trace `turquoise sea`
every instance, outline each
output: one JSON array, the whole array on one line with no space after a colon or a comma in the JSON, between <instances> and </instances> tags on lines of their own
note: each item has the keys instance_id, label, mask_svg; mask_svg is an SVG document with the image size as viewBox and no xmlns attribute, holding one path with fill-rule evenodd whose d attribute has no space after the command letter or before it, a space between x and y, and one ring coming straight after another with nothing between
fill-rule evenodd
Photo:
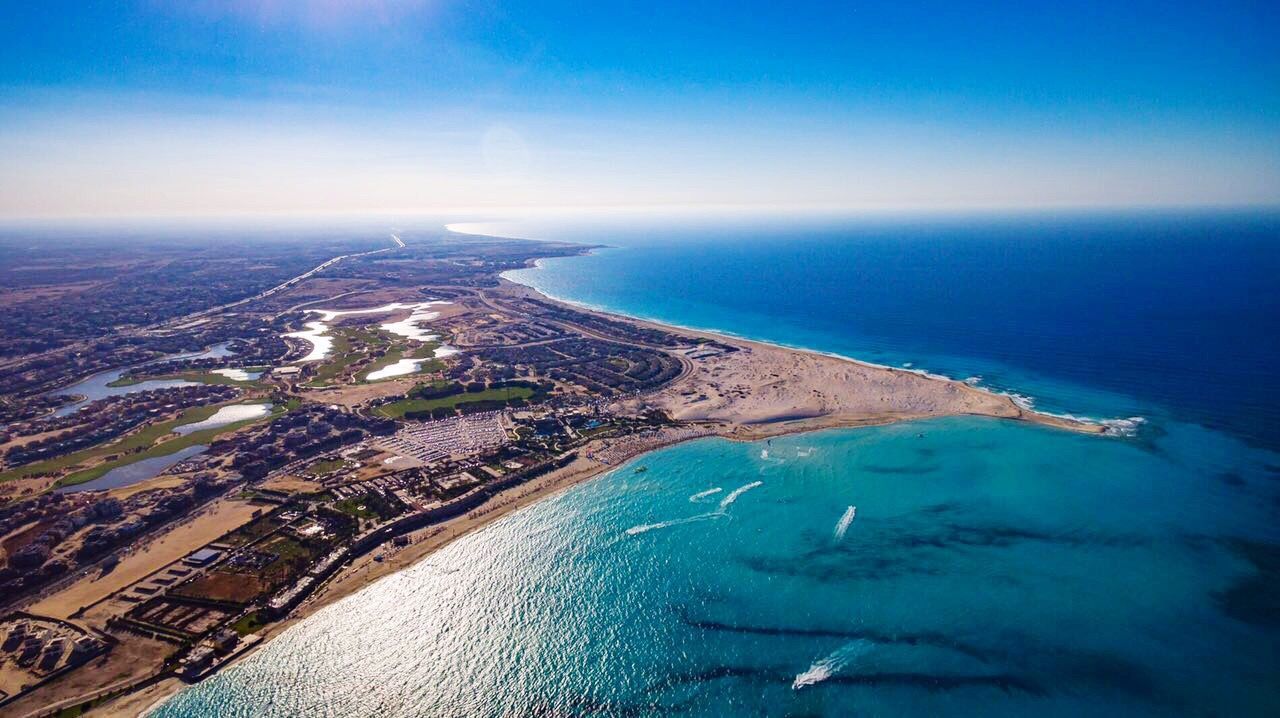
<instances>
[{"instance_id":1,"label":"turquoise sea","mask_svg":"<svg viewBox=\"0 0 1280 718\"><path fill-rule=\"evenodd\" d=\"M964 377L1021 394L1047 409L1106 418L1141 417L1130 437L1098 438L996 420L957 418L792 436L754 444L705 439L655 453L496 522L294 626L240 664L178 695L155 712L161 716L771 716L1276 715L1280 710L1280 470L1275 363L1279 222L1259 215L1124 216L743 223L527 226L499 231L612 245L589 256L554 260L512 276L559 297L638 315Z\"/></svg>"}]
</instances>

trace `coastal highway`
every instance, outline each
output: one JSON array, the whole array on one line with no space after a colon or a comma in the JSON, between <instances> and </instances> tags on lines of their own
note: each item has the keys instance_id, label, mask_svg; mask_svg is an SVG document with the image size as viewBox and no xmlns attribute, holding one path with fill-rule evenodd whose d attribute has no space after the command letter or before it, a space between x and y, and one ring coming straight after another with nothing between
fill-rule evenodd
<instances>
[{"instance_id":1,"label":"coastal highway","mask_svg":"<svg viewBox=\"0 0 1280 718\"><path fill-rule=\"evenodd\" d=\"M391 238L398 246L358 253L336 256L304 273L296 276L282 283L257 294L234 302L193 313L180 318L173 319L147 328L172 327L205 316L220 313L241 305L268 297L291 287L344 260L373 255L406 247L405 243L396 235L392 233Z\"/></svg>"},{"instance_id":2,"label":"coastal highway","mask_svg":"<svg viewBox=\"0 0 1280 718\"><path fill-rule=\"evenodd\" d=\"M681 366L681 373L667 385L673 385L691 374L694 368L692 361L681 353L673 351L669 348L607 335L567 321L539 316L539 320L558 327L570 334L577 334L587 336L602 341L658 351L677 359ZM507 305L497 298L490 295L483 291L478 291L475 296L489 308L499 313L522 317L529 319L528 315ZM620 320L626 322L636 321L628 317L578 308L573 308L577 311L600 314L611 320ZM670 327L663 330L680 335ZM542 340L528 343L532 345L541 344ZM547 341L559 341L558 338Z\"/></svg>"},{"instance_id":3,"label":"coastal highway","mask_svg":"<svg viewBox=\"0 0 1280 718\"><path fill-rule=\"evenodd\" d=\"M391 251L407 246L397 235L393 234L389 237L398 246L363 252L337 256L330 259L304 273L291 278L284 282L252 296L226 304L131 330L124 334L141 334L160 329L170 329L203 317L223 312L256 300L262 299L293 286L337 263L349 259ZM36 354L12 358L0 361L0 366L5 366L35 357L49 355L76 349L77 345L84 346L83 341L66 346L53 348Z\"/></svg>"}]
</instances>

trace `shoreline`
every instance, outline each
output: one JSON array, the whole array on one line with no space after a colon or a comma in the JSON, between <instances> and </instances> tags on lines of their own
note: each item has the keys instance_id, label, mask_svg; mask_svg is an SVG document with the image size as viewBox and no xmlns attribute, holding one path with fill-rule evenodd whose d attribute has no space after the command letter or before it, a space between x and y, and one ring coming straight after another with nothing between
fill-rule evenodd
<instances>
[{"instance_id":1,"label":"shoreline","mask_svg":"<svg viewBox=\"0 0 1280 718\"><path fill-rule=\"evenodd\" d=\"M690 335L731 343L735 342L833 359L873 369L910 374L938 381L959 383L985 394L1008 399L1021 411L1038 418L1027 420L1085 433L1100 433L1125 436L1131 435L1138 425L1146 422L1145 416L1102 418L1047 411L1034 407L1035 398L1011 389L994 388L923 369L877 363L834 352L769 340L754 338L719 328L703 328L673 323L661 319L629 315L609 308L554 295L535 285L518 281L507 276L512 272L542 268L540 258L532 261L519 270L508 270L499 274L499 282L532 292L544 300L569 306L577 310L622 320L661 330ZM582 254L589 255L597 250L615 248L601 245L586 246ZM1100 427L1096 429L1081 428L1090 425Z\"/></svg>"},{"instance_id":2,"label":"shoreline","mask_svg":"<svg viewBox=\"0 0 1280 718\"><path fill-rule=\"evenodd\" d=\"M235 656L214 673L233 668L275 637L314 614L424 560L459 539L513 513L586 482L604 476L647 454L689 441L713 437L750 443L773 437L837 429L853 429L947 416L936 414L887 413L875 415L820 415L759 422L701 421L702 431L674 436L660 435L648 440L636 436L590 442L577 450L579 455L566 466L526 483L500 492L471 512L409 533L410 545L392 550L387 543L359 557L330 578L284 619L261 628L254 645ZM829 361L845 362L868 369L908 375L955 386L958 390L1005 401L1013 412L1007 415L955 412L951 416L980 416L1024 422L1098 436L1109 433L1102 423L1052 415L1023 407L1012 396L920 370L887 366L811 349L792 347L715 331L696 329L619 314L551 296L537 288L505 278L505 272L499 275L497 293L529 293L544 301L667 332L776 352L788 352ZM173 676L135 693L118 697L97 709L104 716L146 716L190 685ZM607 449L618 450L619 457L608 463L592 457L593 453ZM686 374L662 389L659 394L690 379ZM525 268L535 267L537 260L531 260ZM374 555L384 555L383 561L374 561Z\"/></svg>"},{"instance_id":3,"label":"shoreline","mask_svg":"<svg viewBox=\"0 0 1280 718\"><path fill-rule=\"evenodd\" d=\"M587 455L610 445L604 441L591 442L579 449L579 456L567 466L523 484L500 492L473 511L409 533L410 545L393 551L386 544L355 559L327 581L283 620L269 624L259 631L254 645L238 654L202 681L235 666L254 654L271 640L312 615L360 592L384 579L413 567L454 542L514 513L586 482L606 475L649 453L690 441L718 436L710 432L676 437L656 437L655 441L636 446L613 463L605 463ZM169 677L135 693L123 695L96 709L103 716L129 718L149 715L169 699L191 685L176 677ZM386 556L382 562L375 561L373 557L380 553Z\"/></svg>"},{"instance_id":4,"label":"shoreline","mask_svg":"<svg viewBox=\"0 0 1280 718\"><path fill-rule=\"evenodd\" d=\"M1081 433L1100 435L1118 435L1111 427L1112 422L1141 421L1140 416L1133 419L1103 420L1048 413L1034 409L1022 395L994 390L920 369L888 366L829 352L743 337L722 331L698 329L653 320L634 317L551 296L536 287L509 279L504 271L499 277L498 293L531 294L537 299L567 306L575 310L674 334L760 349L770 352L782 352L844 363L875 371L916 377L956 387L959 391L1007 402L1012 414L973 413L972 415L1025 421ZM777 423L772 425L794 424L794 428L785 431L759 433L758 438L828 428L851 428L927 418L936 414L921 413L888 415L870 418L853 418L825 415ZM684 380L678 378L672 386ZM525 268L534 266L536 259ZM762 422L756 426L770 425Z\"/></svg>"}]
</instances>

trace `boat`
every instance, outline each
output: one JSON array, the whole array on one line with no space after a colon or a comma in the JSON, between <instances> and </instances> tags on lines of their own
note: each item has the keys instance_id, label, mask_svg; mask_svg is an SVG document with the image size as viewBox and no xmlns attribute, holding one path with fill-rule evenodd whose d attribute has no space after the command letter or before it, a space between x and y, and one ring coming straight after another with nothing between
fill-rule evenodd
<instances>
[{"instance_id":1,"label":"boat","mask_svg":"<svg viewBox=\"0 0 1280 718\"><path fill-rule=\"evenodd\" d=\"M642 465L642 466L637 467L634 471L634 473L638 474L647 472L647 467Z\"/></svg>"}]
</instances>

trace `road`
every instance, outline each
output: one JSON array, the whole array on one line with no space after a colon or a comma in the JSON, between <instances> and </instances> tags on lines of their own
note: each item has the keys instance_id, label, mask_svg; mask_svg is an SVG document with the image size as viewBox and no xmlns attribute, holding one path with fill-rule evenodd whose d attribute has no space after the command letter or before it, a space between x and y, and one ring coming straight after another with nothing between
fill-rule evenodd
<instances>
[{"instance_id":1,"label":"road","mask_svg":"<svg viewBox=\"0 0 1280 718\"><path fill-rule=\"evenodd\" d=\"M204 310L176 319L165 322L162 326L171 326L209 315L220 313L241 305L269 297L281 291L288 289L335 264L344 260L377 254L391 251L397 248L386 248L365 252L338 256L330 259L305 273L296 276L280 284L255 295L234 302ZM391 235L401 248L405 246L398 237Z\"/></svg>"},{"instance_id":2,"label":"road","mask_svg":"<svg viewBox=\"0 0 1280 718\"><path fill-rule=\"evenodd\" d=\"M692 361L684 355L665 346L653 345L631 339L621 338L601 333L571 322L555 318L539 316L538 321L553 325L571 335L575 334L592 338L606 342L658 351L674 358L681 364L681 373L663 386L671 386L690 375L694 369ZM511 307L481 290L474 295L485 305L498 313L522 317L527 320L532 318L524 312ZM625 321L633 321L629 317L615 316L607 318ZM534 345L542 343L544 340L528 343ZM591 310L576 310L591 314ZM558 338L544 341L558 341Z\"/></svg>"}]
</instances>

